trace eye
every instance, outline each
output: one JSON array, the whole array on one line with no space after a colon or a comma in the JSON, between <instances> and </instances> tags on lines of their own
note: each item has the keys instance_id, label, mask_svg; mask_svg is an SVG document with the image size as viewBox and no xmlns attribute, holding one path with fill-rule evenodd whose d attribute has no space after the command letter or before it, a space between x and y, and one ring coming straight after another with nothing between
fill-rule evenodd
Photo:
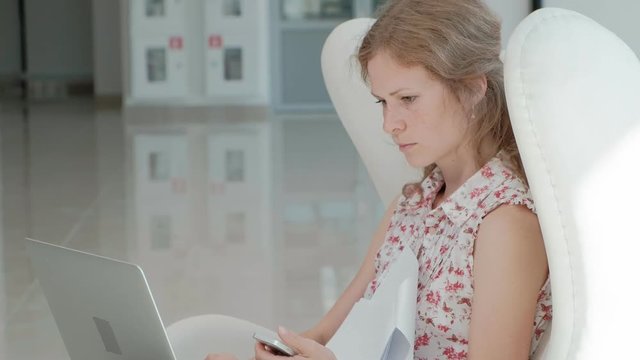
<instances>
[{"instance_id":1,"label":"eye","mask_svg":"<svg viewBox=\"0 0 640 360\"><path fill-rule=\"evenodd\" d=\"M418 96L403 96L402 98L401 96L401 101L406 104L410 104L414 102L417 97Z\"/></svg>"},{"instance_id":2,"label":"eye","mask_svg":"<svg viewBox=\"0 0 640 360\"><path fill-rule=\"evenodd\" d=\"M386 105L386 101L381 99L380 99L374 103L378 104L382 104L384 106Z\"/></svg>"}]
</instances>

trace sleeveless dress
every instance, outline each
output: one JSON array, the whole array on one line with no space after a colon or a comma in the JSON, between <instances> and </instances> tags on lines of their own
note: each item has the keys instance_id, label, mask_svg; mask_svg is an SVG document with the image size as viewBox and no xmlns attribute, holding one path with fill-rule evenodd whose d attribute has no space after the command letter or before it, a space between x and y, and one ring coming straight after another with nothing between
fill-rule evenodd
<instances>
[{"instance_id":1,"label":"sleeveless dress","mask_svg":"<svg viewBox=\"0 0 640 360\"><path fill-rule=\"evenodd\" d=\"M467 359L473 288L473 256L474 244L482 219L491 211L504 204L525 206L535 213L533 201L525 183L510 170L499 152L449 197L434 209L432 205L435 197L444 183L441 171L437 168L421 183L423 193L400 198L381 247L375 259L375 277L366 290L364 297L369 299L384 280L386 271L400 252L408 245L416 255L419 265L414 360L450 359ZM551 321L552 315L550 285L548 278L539 292L533 331L530 356L536 352L541 337Z\"/></svg>"}]
</instances>

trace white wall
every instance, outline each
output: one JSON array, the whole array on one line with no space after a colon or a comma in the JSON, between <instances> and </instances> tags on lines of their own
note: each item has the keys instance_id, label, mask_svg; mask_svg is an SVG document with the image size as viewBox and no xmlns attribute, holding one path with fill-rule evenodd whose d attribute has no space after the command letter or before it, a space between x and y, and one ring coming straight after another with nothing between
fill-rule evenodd
<instances>
[{"instance_id":1,"label":"white wall","mask_svg":"<svg viewBox=\"0 0 640 360\"><path fill-rule=\"evenodd\" d=\"M270 32L271 26L268 20L272 18L268 13L270 8L268 4L270 0L265 1L259 1L257 5L259 13L265 15L259 17L260 37L258 41L260 45L258 52L260 60L259 62L258 79L258 102L266 104L271 103L271 96L270 92L272 79L272 75L269 70L271 66L270 62L272 58L270 54L272 47L270 43Z\"/></svg>"},{"instance_id":2,"label":"white wall","mask_svg":"<svg viewBox=\"0 0 640 360\"><path fill-rule=\"evenodd\" d=\"M20 59L19 36L18 8L17 1L8 1L4 0L0 2L0 76L7 75L14 75L20 73Z\"/></svg>"},{"instance_id":3,"label":"white wall","mask_svg":"<svg viewBox=\"0 0 640 360\"><path fill-rule=\"evenodd\" d=\"M635 51L636 55L640 54L640 1L636 0L614 0L610 1L596 0L544 0L545 7L556 7L574 10L579 12L593 19L613 32L623 40Z\"/></svg>"},{"instance_id":4,"label":"white wall","mask_svg":"<svg viewBox=\"0 0 640 360\"><path fill-rule=\"evenodd\" d=\"M509 37L519 22L531 12L532 0L485 0L485 3L502 19L502 49L506 48Z\"/></svg>"},{"instance_id":5,"label":"white wall","mask_svg":"<svg viewBox=\"0 0 640 360\"><path fill-rule=\"evenodd\" d=\"M91 2L86 0L26 0L25 5L27 33L28 68L30 74L34 76L91 79L93 71L92 49Z\"/></svg>"},{"instance_id":6,"label":"white wall","mask_svg":"<svg viewBox=\"0 0 640 360\"><path fill-rule=\"evenodd\" d=\"M4 223L3 210L4 206L3 199L3 182L2 169L3 165L2 162L3 158L2 145L2 138L0 135L0 323L3 325L0 325L0 349L6 349L7 347L6 342L5 327L8 322L7 315L8 296L5 287L5 274L8 270L5 265L4 244L3 237L4 233L4 229L3 227ZM0 115L0 121L2 121L1 114Z\"/></svg>"},{"instance_id":7,"label":"white wall","mask_svg":"<svg viewBox=\"0 0 640 360\"><path fill-rule=\"evenodd\" d=\"M93 60L94 82L94 88L96 96L119 96L123 94L122 81L122 69L121 34L120 1L114 0L92 0L93 36Z\"/></svg>"},{"instance_id":8,"label":"white wall","mask_svg":"<svg viewBox=\"0 0 640 360\"><path fill-rule=\"evenodd\" d=\"M595 20L615 33L631 47L636 53L640 55L640 0L614 0L610 1L598 0L543 0L544 7L556 7L569 9L577 11ZM518 24L530 11L532 0L484 0L503 20L503 30L502 34L503 48L505 48L510 35Z\"/></svg>"}]
</instances>

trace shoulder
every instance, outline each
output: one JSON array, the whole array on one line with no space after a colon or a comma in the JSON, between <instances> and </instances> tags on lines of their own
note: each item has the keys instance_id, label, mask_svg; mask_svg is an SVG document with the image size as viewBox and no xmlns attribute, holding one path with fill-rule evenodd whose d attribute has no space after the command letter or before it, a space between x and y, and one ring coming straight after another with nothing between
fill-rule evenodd
<instances>
[{"instance_id":1,"label":"shoulder","mask_svg":"<svg viewBox=\"0 0 640 360\"><path fill-rule=\"evenodd\" d=\"M474 252L475 262L501 264L507 268L529 268L546 269L547 261L543 238L537 216L526 206L505 204L500 206L485 216L479 227Z\"/></svg>"},{"instance_id":2,"label":"shoulder","mask_svg":"<svg viewBox=\"0 0 640 360\"><path fill-rule=\"evenodd\" d=\"M506 203L498 206L486 215L479 226L478 233L478 241L492 242L499 243L507 241L513 241L520 242L525 241L542 242L542 236L537 216L527 204L510 203Z\"/></svg>"},{"instance_id":3,"label":"shoulder","mask_svg":"<svg viewBox=\"0 0 640 360\"><path fill-rule=\"evenodd\" d=\"M486 215L480 225L479 230L479 235L482 233L489 233L493 234L502 233L525 233L532 232L541 235L537 215L525 204L509 202L500 205Z\"/></svg>"}]
</instances>

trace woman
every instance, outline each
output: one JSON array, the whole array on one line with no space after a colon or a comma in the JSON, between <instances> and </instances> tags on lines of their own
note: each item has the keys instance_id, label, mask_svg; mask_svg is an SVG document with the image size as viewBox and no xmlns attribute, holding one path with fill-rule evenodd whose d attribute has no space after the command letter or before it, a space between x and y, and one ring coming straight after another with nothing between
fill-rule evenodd
<instances>
[{"instance_id":1,"label":"woman","mask_svg":"<svg viewBox=\"0 0 640 360\"><path fill-rule=\"evenodd\" d=\"M397 255L408 246L414 251L420 265L419 270L414 359L527 359L537 350L538 342L551 320L551 300L547 261L543 240L507 113L500 60L500 23L480 0L391 0L365 37L358 53L363 75L384 114L383 128L392 138L411 166L425 168L422 182L406 185L398 199L388 209L358 273L334 306L317 325L302 335L279 331L282 339L301 353L296 359L333 359L333 355L325 346L359 298L372 296ZM283 359L256 345L257 360Z\"/></svg>"}]
</instances>

